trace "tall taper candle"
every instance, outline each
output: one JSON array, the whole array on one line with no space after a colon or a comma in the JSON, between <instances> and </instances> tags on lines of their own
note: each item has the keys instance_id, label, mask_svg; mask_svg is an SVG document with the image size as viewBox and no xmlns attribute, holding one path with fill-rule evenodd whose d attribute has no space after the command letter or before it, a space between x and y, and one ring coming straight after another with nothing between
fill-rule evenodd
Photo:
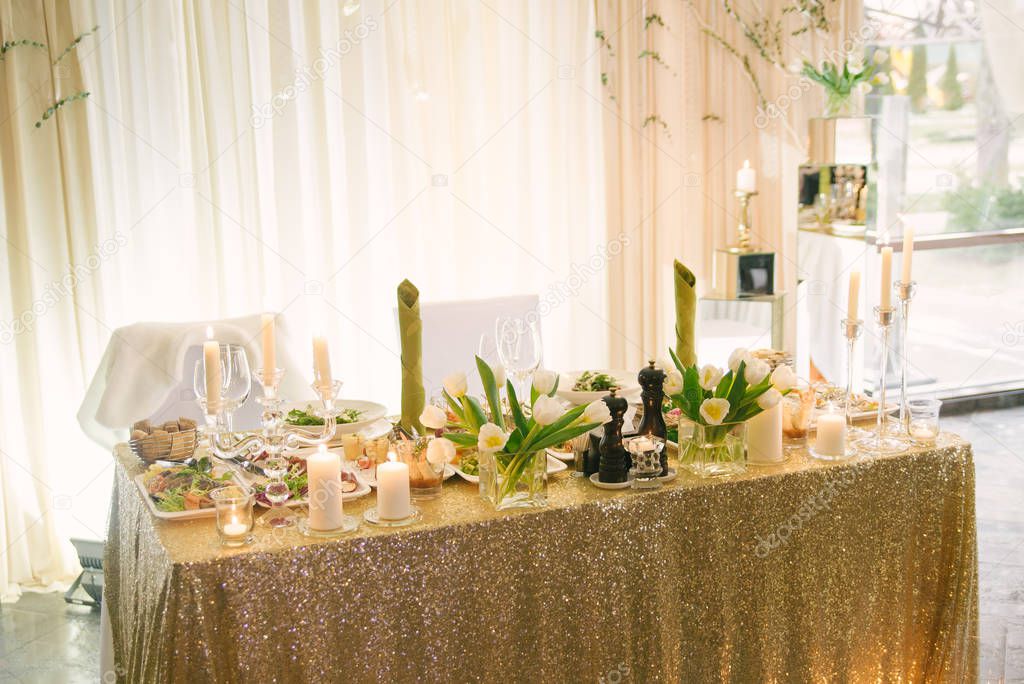
<instances>
[{"instance_id":1,"label":"tall taper candle","mask_svg":"<svg viewBox=\"0 0 1024 684\"><path fill-rule=\"evenodd\" d=\"M881 248L881 267L880 271L881 275L880 282L881 291L880 298L880 307L883 309L891 309L892 283L892 255L893 251L891 247L886 246Z\"/></svg>"},{"instance_id":2,"label":"tall taper candle","mask_svg":"<svg viewBox=\"0 0 1024 684\"><path fill-rule=\"evenodd\" d=\"M327 386L332 384L331 368L329 350L326 338L320 335L316 335L313 339L314 375L316 384L322 386Z\"/></svg>"},{"instance_id":3,"label":"tall taper candle","mask_svg":"<svg viewBox=\"0 0 1024 684\"><path fill-rule=\"evenodd\" d=\"M315 530L325 531L339 529L344 524L340 460L336 453L327 451L326 446L321 443L317 452L307 457L308 496L309 506L309 527Z\"/></svg>"},{"instance_id":4,"label":"tall taper candle","mask_svg":"<svg viewBox=\"0 0 1024 684\"><path fill-rule=\"evenodd\" d=\"M263 370L264 384L271 385L276 365L275 321L274 313L263 313L261 316L261 332L263 359Z\"/></svg>"},{"instance_id":5,"label":"tall taper candle","mask_svg":"<svg viewBox=\"0 0 1024 684\"><path fill-rule=\"evenodd\" d=\"M900 278L901 282L909 284L912 280L911 274L912 270L912 259L914 243L914 229L910 226L905 226L903 233L902 271Z\"/></svg>"},{"instance_id":6,"label":"tall taper candle","mask_svg":"<svg viewBox=\"0 0 1024 684\"><path fill-rule=\"evenodd\" d=\"M848 303L848 309L847 318L852 321L858 320L859 298L861 275L860 271L851 271L849 282Z\"/></svg>"},{"instance_id":7,"label":"tall taper candle","mask_svg":"<svg viewBox=\"0 0 1024 684\"><path fill-rule=\"evenodd\" d=\"M204 343L204 366L207 408L207 414L213 415L218 413L221 400L222 374L219 343L213 339L213 331L211 327L207 327L207 339Z\"/></svg>"}]
</instances>

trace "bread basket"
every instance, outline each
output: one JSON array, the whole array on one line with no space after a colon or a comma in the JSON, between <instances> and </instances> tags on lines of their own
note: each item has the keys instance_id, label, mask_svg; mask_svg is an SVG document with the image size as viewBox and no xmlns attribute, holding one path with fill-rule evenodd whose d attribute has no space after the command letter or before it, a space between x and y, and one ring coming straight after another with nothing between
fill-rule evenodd
<instances>
[{"instance_id":1,"label":"bread basket","mask_svg":"<svg viewBox=\"0 0 1024 684\"><path fill-rule=\"evenodd\" d=\"M130 448L137 458L150 465L158 460L178 462L186 460L194 455L198 441L197 432L195 428L174 432L163 432L149 435L143 438L135 439L128 442Z\"/></svg>"}]
</instances>

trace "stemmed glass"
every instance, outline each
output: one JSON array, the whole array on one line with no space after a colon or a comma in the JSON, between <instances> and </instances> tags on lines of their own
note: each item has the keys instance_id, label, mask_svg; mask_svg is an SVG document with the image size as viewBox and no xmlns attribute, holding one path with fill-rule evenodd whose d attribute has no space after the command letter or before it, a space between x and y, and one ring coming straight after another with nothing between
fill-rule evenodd
<instances>
[{"instance_id":1,"label":"stemmed glass","mask_svg":"<svg viewBox=\"0 0 1024 684\"><path fill-rule=\"evenodd\" d=\"M289 527L295 525L295 516L282 506L290 497L291 492L287 484L284 480L284 476L289 472L290 464L287 458L279 456L270 456L259 464L269 479L264 488L264 495L271 505L270 510L259 519L259 524L267 527L280 528Z\"/></svg>"},{"instance_id":2,"label":"stemmed glass","mask_svg":"<svg viewBox=\"0 0 1024 684\"><path fill-rule=\"evenodd\" d=\"M221 399L218 414L225 416L227 430L231 430L231 414L239 407L245 403L251 391L252 381L245 348L236 344L220 344L221 383ZM193 389L205 412L209 415L207 405L205 357L195 363Z\"/></svg>"},{"instance_id":3,"label":"stemmed glass","mask_svg":"<svg viewBox=\"0 0 1024 684\"><path fill-rule=\"evenodd\" d=\"M506 317L497 319L495 325L495 343L500 361L515 380L516 391L521 401L524 397L529 379L533 373L540 365L542 357L541 339L537 320L533 318Z\"/></svg>"}]
</instances>

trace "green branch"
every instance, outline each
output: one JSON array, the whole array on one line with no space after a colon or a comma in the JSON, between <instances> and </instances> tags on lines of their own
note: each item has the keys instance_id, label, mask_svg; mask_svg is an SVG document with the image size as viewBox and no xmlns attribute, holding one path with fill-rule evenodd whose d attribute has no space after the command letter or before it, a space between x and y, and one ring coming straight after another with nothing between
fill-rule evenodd
<instances>
[{"instance_id":1,"label":"green branch","mask_svg":"<svg viewBox=\"0 0 1024 684\"><path fill-rule=\"evenodd\" d=\"M89 97L90 93L87 91L81 91L72 95L60 99L53 103L42 115L40 119L34 124L36 128L41 128L43 122L53 116L64 106L78 100L83 100Z\"/></svg>"}]
</instances>

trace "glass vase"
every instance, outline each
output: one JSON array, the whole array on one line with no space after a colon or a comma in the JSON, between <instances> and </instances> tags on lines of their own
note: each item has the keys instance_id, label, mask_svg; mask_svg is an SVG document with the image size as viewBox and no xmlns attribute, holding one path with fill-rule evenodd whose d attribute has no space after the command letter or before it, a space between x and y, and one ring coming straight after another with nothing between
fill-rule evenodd
<instances>
[{"instance_id":1,"label":"glass vase","mask_svg":"<svg viewBox=\"0 0 1024 684\"><path fill-rule=\"evenodd\" d=\"M828 90L826 88L825 97L825 118L847 117L856 114L857 104L854 92L846 92L846 93Z\"/></svg>"},{"instance_id":2,"label":"glass vase","mask_svg":"<svg viewBox=\"0 0 1024 684\"><path fill-rule=\"evenodd\" d=\"M694 423L692 427L692 435L688 438L683 438L679 448L679 459L680 465L702 478L725 476L745 472L747 465L746 456L747 436L745 423L724 423L720 425L705 425Z\"/></svg>"},{"instance_id":3,"label":"glass vase","mask_svg":"<svg viewBox=\"0 0 1024 684\"><path fill-rule=\"evenodd\" d=\"M547 506L547 457L543 449L525 454L479 453L479 484L481 497L492 504L496 510L515 508L534 508Z\"/></svg>"}]
</instances>

